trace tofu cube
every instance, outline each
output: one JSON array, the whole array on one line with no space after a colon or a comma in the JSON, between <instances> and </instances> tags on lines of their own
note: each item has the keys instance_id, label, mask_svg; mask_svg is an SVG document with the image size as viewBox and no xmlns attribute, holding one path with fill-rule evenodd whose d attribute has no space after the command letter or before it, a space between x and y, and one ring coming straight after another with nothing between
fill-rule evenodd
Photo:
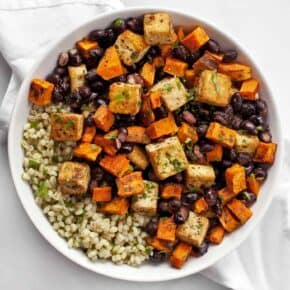
<instances>
[{"instance_id":1,"label":"tofu cube","mask_svg":"<svg viewBox=\"0 0 290 290\"><path fill-rule=\"evenodd\" d=\"M236 136L235 149L238 152L242 152L252 154L254 154L258 146L259 142L258 136L241 134L237 132Z\"/></svg>"},{"instance_id":2,"label":"tofu cube","mask_svg":"<svg viewBox=\"0 0 290 290\"><path fill-rule=\"evenodd\" d=\"M83 115L79 114L67 113L55 113L51 114L51 138L57 141L76 141L80 140L82 136L84 119Z\"/></svg>"},{"instance_id":3,"label":"tofu cube","mask_svg":"<svg viewBox=\"0 0 290 290\"><path fill-rule=\"evenodd\" d=\"M30 86L29 95L29 100L30 102L39 106L43 106L47 105L51 103L52 95L54 89L54 85L51 83L47 81L40 79L33 79Z\"/></svg>"},{"instance_id":4,"label":"tofu cube","mask_svg":"<svg viewBox=\"0 0 290 290\"><path fill-rule=\"evenodd\" d=\"M142 103L141 96L142 89L141 85L137 84L131 84L116 82L110 86L109 91L109 97L110 101L109 106L110 111L114 113L125 114L129 114L136 115L139 111Z\"/></svg>"},{"instance_id":5,"label":"tofu cube","mask_svg":"<svg viewBox=\"0 0 290 290\"><path fill-rule=\"evenodd\" d=\"M144 37L142 35L138 34L135 33L130 30L125 30L124 32L119 35L114 45L120 57L120 58L125 65L130 66L138 62L142 59L149 49L150 47L145 41Z\"/></svg>"},{"instance_id":6,"label":"tofu cube","mask_svg":"<svg viewBox=\"0 0 290 290\"><path fill-rule=\"evenodd\" d=\"M86 65L84 64L83 64L79 66L69 66L68 69L70 81L70 87L71 91L73 91L82 86L84 86L85 82L85 76L87 73Z\"/></svg>"},{"instance_id":7,"label":"tofu cube","mask_svg":"<svg viewBox=\"0 0 290 290\"><path fill-rule=\"evenodd\" d=\"M198 82L197 93L197 100L203 103L206 103L211 105L220 106L225 106L229 104L231 96L231 89L232 83L230 77L212 70L204 70L201 74Z\"/></svg>"},{"instance_id":8,"label":"tofu cube","mask_svg":"<svg viewBox=\"0 0 290 290\"><path fill-rule=\"evenodd\" d=\"M214 184L215 180L215 173L213 167L209 165L191 164L187 167L186 172L186 182L188 186L197 187L197 188L204 187L209 187Z\"/></svg>"},{"instance_id":9,"label":"tofu cube","mask_svg":"<svg viewBox=\"0 0 290 290\"><path fill-rule=\"evenodd\" d=\"M176 38L171 18L169 14L165 13L150 13L144 15L144 36L147 43L151 45L155 45L172 44L175 40Z\"/></svg>"},{"instance_id":10,"label":"tofu cube","mask_svg":"<svg viewBox=\"0 0 290 290\"><path fill-rule=\"evenodd\" d=\"M180 78L172 77L174 78L164 79L159 82L151 88L150 92L160 92L160 96L162 100L167 108L171 112L176 110L188 102L187 91L184 86L179 79Z\"/></svg>"},{"instance_id":11,"label":"tofu cube","mask_svg":"<svg viewBox=\"0 0 290 290\"><path fill-rule=\"evenodd\" d=\"M153 144L146 145L146 149L148 156L155 173L158 178L162 180L174 175L185 170L187 166L188 162L186 158L185 154L181 145L178 138L175 135L174 137L170 137L166 139L162 142Z\"/></svg>"},{"instance_id":12,"label":"tofu cube","mask_svg":"<svg viewBox=\"0 0 290 290\"><path fill-rule=\"evenodd\" d=\"M144 181L145 190L143 194L137 195L133 197L132 198L131 203L131 207L132 211L141 214L152 216L156 215L157 211L158 191L158 184L154 182L145 180Z\"/></svg>"},{"instance_id":13,"label":"tofu cube","mask_svg":"<svg viewBox=\"0 0 290 290\"><path fill-rule=\"evenodd\" d=\"M58 177L58 182L60 186L61 192L65 194L83 194L87 192L90 178L90 169L88 165L84 163L72 162L65 162L61 165Z\"/></svg>"},{"instance_id":14,"label":"tofu cube","mask_svg":"<svg viewBox=\"0 0 290 290\"><path fill-rule=\"evenodd\" d=\"M145 151L143 148L137 145L134 145L132 152L130 152L127 156L127 157L136 167L140 169L145 170L149 164L149 161Z\"/></svg>"},{"instance_id":15,"label":"tofu cube","mask_svg":"<svg viewBox=\"0 0 290 290\"><path fill-rule=\"evenodd\" d=\"M176 234L177 238L191 245L198 247L201 245L205 238L209 227L209 222L208 218L199 215L191 211L190 210L189 216L185 223L178 226L177 229Z\"/></svg>"}]
</instances>

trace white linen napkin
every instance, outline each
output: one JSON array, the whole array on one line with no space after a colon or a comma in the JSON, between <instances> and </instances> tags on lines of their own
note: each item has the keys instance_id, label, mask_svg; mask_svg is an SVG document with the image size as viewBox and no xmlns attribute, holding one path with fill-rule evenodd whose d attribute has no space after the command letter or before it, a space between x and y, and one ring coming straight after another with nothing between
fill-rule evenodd
<instances>
[{"instance_id":1,"label":"white linen napkin","mask_svg":"<svg viewBox=\"0 0 290 290\"><path fill-rule=\"evenodd\" d=\"M7 126L19 87L26 74L37 57L41 56L46 49L60 36L100 13L122 7L122 3L118 0L60 0L56 1L50 0L30 0L26 1L8 0L0 0L0 50L12 70L12 76L6 93L0 107L0 142L5 140ZM249 239L238 249L234 251L211 267L201 272L206 277L226 287L239 290L256 290L289 289L286 281L289 281L290 273L290 219L289 214L290 208L289 185L290 161L288 157L284 166L284 174L281 182L282 186L278 189L270 210L271 214L267 215L251 235ZM290 148L290 143L287 142L285 148Z\"/></svg>"}]
</instances>

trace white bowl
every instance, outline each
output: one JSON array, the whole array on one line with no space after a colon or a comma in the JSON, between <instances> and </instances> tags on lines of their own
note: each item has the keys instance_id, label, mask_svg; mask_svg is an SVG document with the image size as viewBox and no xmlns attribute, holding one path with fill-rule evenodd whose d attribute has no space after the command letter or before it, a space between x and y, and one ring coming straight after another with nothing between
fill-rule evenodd
<instances>
[{"instance_id":1,"label":"white bowl","mask_svg":"<svg viewBox=\"0 0 290 290\"><path fill-rule=\"evenodd\" d=\"M214 26L191 15L164 8L131 8L104 14L88 22L62 38L35 66L27 76L20 89L12 117L9 130L8 145L9 158L11 171L18 195L28 215L35 226L46 239L52 245L61 253L79 265L100 274L121 279L135 281L162 281L180 278L200 271L210 266L241 244L254 229L265 213L269 206L275 191L275 185L277 184L282 157L282 140L279 117L275 100L265 79L254 62L236 40L220 31ZM81 251L69 248L66 241L59 237L35 202L30 186L21 179L23 156L23 152L20 145L22 138L23 127L26 122L30 106L27 98L30 82L33 77L45 77L53 68L59 53L72 47L76 41L89 33L93 29L106 27L117 17L141 16L145 12L164 11L170 13L175 25L183 25L188 28L198 24L202 25L212 38L216 39L225 48L236 48L239 53L239 60L253 68L254 75L261 83L260 93L267 100L269 107L269 118L274 142L279 143L275 163L269 171L268 179L263 185L258 200L253 207L254 214L248 223L233 233L226 236L222 244L218 246L211 246L207 254L199 258L191 258L181 270L176 270L166 263L156 266L148 263L136 268L124 265L115 265L110 262L91 262Z\"/></svg>"}]
</instances>

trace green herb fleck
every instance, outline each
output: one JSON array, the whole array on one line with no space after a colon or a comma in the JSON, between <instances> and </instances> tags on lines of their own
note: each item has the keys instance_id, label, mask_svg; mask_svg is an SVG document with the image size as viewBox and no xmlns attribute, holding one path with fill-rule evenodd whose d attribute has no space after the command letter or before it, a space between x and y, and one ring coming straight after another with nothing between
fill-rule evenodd
<instances>
[{"instance_id":1,"label":"green herb fleck","mask_svg":"<svg viewBox=\"0 0 290 290\"><path fill-rule=\"evenodd\" d=\"M256 129L259 131L263 131L263 126L259 125L261 126L257 126Z\"/></svg>"},{"instance_id":2,"label":"green herb fleck","mask_svg":"<svg viewBox=\"0 0 290 290\"><path fill-rule=\"evenodd\" d=\"M30 127L36 129L37 129L40 122L37 120L32 121L30 123Z\"/></svg>"},{"instance_id":3,"label":"green herb fleck","mask_svg":"<svg viewBox=\"0 0 290 290\"><path fill-rule=\"evenodd\" d=\"M214 70L211 77L211 81L212 81L215 87L216 92L219 93L220 91L220 87L217 82L217 72L218 71Z\"/></svg>"},{"instance_id":4,"label":"green herb fleck","mask_svg":"<svg viewBox=\"0 0 290 290\"><path fill-rule=\"evenodd\" d=\"M178 90L181 90L182 86L182 83L180 79L178 78L176 78L176 82Z\"/></svg>"},{"instance_id":5,"label":"green herb fleck","mask_svg":"<svg viewBox=\"0 0 290 290\"><path fill-rule=\"evenodd\" d=\"M118 28L122 25L123 21L121 18L117 18L114 22L114 27L117 28Z\"/></svg>"},{"instance_id":6,"label":"green herb fleck","mask_svg":"<svg viewBox=\"0 0 290 290\"><path fill-rule=\"evenodd\" d=\"M66 123L65 128L65 129L69 129L73 127L75 124L73 120L70 120Z\"/></svg>"},{"instance_id":7,"label":"green herb fleck","mask_svg":"<svg viewBox=\"0 0 290 290\"><path fill-rule=\"evenodd\" d=\"M130 56L132 61L134 61L138 59L139 55L137 52L132 52L131 56Z\"/></svg>"},{"instance_id":8,"label":"green herb fleck","mask_svg":"<svg viewBox=\"0 0 290 290\"><path fill-rule=\"evenodd\" d=\"M117 102L121 102L128 98L129 98L129 92L128 90L124 90L121 94L117 94L115 97L115 101Z\"/></svg>"},{"instance_id":9,"label":"green herb fleck","mask_svg":"<svg viewBox=\"0 0 290 290\"><path fill-rule=\"evenodd\" d=\"M187 101L190 101L195 99L195 96L194 91L188 91L186 94Z\"/></svg>"},{"instance_id":10,"label":"green herb fleck","mask_svg":"<svg viewBox=\"0 0 290 290\"><path fill-rule=\"evenodd\" d=\"M55 122L60 123L62 121L61 117L57 114L54 114L53 117Z\"/></svg>"},{"instance_id":11,"label":"green herb fleck","mask_svg":"<svg viewBox=\"0 0 290 290\"><path fill-rule=\"evenodd\" d=\"M173 86L170 84L165 84L164 86L164 90L169 93L173 90Z\"/></svg>"},{"instance_id":12,"label":"green herb fleck","mask_svg":"<svg viewBox=\"0 0 290 290\"><path fill-rule=\"evenodd\" d=\"M49 189L47 183L45 182L41 182L38 188L35 193L36 196L41 197L46 197L48 194Z\"/></svg>"},{"instance_id":13,"label":"green herb fleck","mask_svg":"<svg viewBox=\"0 0 290 290\"><path fill-rule=\"evenodd\" d=\"M40 163L34 160L30 159L28 163L28 167L31 168L35 169L39 169Z\"/></svg>"},{"instance_id":14,"label":"green herb fleck","mask_svg":"<svg viewBox=\"0 0 290 290\"><path fill-rule=\"evenodd\" d=\"M133 196L131 200L133 201L131 202L137 202L138 200L138 196Z\"/></svg>"},{"instance_id":15,"label":"green herb fleck","mask_svg":"<svg viewBox=\"0 0 290 290\"><path fill-rule=\"evenodd\" d=\"M108 133L106 136L106 139L112 139L110 140L115 139L116 139L118 135L118 134L114 132L110 132L112 133Z\"/></svg>"},{"instance_id":16,"label":"green herb fleck","mask_svg":"<svg viewBox=\"0 0 290 290\"><path fill-rule=\"evenodd\" d=\"M218 140L221 142L225 141L224 140L224 136L222 134L218 134Z\"/></svg>"},{"instance_id":17,"label":"green herb fleck","mask_svg":"<svg viewBox=\"0 0 290 290\"><path fill-rule=\"evenodd\" d=\"M95 144L91 144L91 149L94 150L98 149L98 146Z\"/></svg>"},{"instance_id":18,"label":"green herb fleck","mask_svg":"<svg viewBox=\"0 0 290 290\"><path fill-rule=\"evenodd\" d=\"M178 41L177 41L173 44L172 48L177 48L179 46L180 42Z\"/></svg>"}]
</instances>

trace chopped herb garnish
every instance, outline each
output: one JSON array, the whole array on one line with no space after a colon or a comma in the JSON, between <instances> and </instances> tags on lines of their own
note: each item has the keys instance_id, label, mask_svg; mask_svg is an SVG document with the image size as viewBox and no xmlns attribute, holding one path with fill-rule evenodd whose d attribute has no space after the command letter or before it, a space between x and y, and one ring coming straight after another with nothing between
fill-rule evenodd
<instances>
[{"instance_id":1,"label":"chopped herb garnish","mask_svg":"<svg viewBox=\"0 0 290 290\"><path fill-rule=\"evenodd\" d=\"M95 144L91 144L91 149L93 150L95 150L99 147Z\"/></svg>"},{"instance_id":2,"label":"chopped herb garnish","mask_svg":"<svg viewBox=\"0 0 290 290\"><path fill-rule=\"evenodd\" d=\"M178 90L181 90L182 86L181 80L178 78L176 78L176 82Z\"/></svg>"},{"instance_id":3,"label":"chopped herb garnish","mask_svg":"<svg viewBox=\"0 0 290 290\"><path fill-rule=\"evenodd\" d=\"M113 132L112 132L106 135L107 140L108 139L116 139L118 135L117 133Z\"/></svg>"},{"instance_id":4,"label":"chopped herb garnish","mask_svg":"<svg viewBox=\"0 0 290 290\"><path fill-rule=\"evenodd\" d=\"M138 59L139 55L137 52L132 52L131 56L131 60L133 60L134 61Z\"/></svg>"},{"instance_id":5,"label":"chopped herb garnish","mask_svg":"<svg viewBox=\"0 0 290 290\"><path fill-rule=\"evenodd\" d=\"M138 196L133 196L131 200L133 201L131 202L137 202L138 200Z\"/></svg>"},{"instance_id":6,"label":"chopped herb garnish","mask_svg":"<svg viewBox=\"0 0 290 290\"><path fill-rule=\"evenodd\" d=\"M179 45L180 44L179 41L177 41L173 44L172 48L177 48Z\"/></svg>"},{"instance_id":7,"label":"chopped herb garnish","mask_svg":"<svg viewBox=\"0 0 290 290\"><path fill-rule=\"evenodd\" d=\"M66 123L65 128L65 129L69 129L73 127L75 124L73 120L70 120Z\"/></svg>"},{"instance_id":8,"label":"chopped herb garnish","mask_svg":"<svg viewBox=\"0 0 290 290\"><path fill-rule=\"evenodd\" d=\"M128 98L129 96L129 92L128 90L124 90L121 94L117 94L115 97L115 101L117 102L121 102Z\"/></svg>"},{"instance_id":9,"label":"chopped herb garnish","mask_svg":"<svg viewBox=\"0 0 290 290\"><path fill-rule=\"evenodd\" d=\"M40 163L34 160L30 159L28 163L28 167L31 168L35 169L39 169Z\"/></svg>"},{"instance_id":10,"label":"chopped herb garnish","mask_svg":"<svg viewBox=\"0 0 290 290\"><path fill-rule=\"evenodd\" d=\"M194 91L189 91L186 93L186 97L188 101L190 101L195 99L195 96Z\"/></svg>"},{"instance_id":11,"label":"chopped herb garnish","mask_svg":"<svg viewBox=\"0 0 290 290\"><path fill-rule=\"evenodd\" d=\"M46 197L48 194L49 189L47 183L45 182L41 182L38 188L35 193L36 196L41 197Z\"/></svg>"},{"instance_id":12,"label":"chopped herb garnish","mask_svg":"<svg viewBox=\"0 0 290 290\"><path fill-rule=\"evenodd\" d=\"M261 126L257 126L256 129L259 131L263 131L263 126L259 125Z\"/></svg>"},{"instance_id":13,"label":"chopped herb garnish","mask_svg":"<svg viewBox=\"0 0 290 290\"><path fill-rule=\"evenodd\" d=\"M214 70L211 77L211 81L212 81L215 87L216 92L219 93L220 91L220 87L217 82L217 72L218 71Z\"/></svg>"},{"instance_id":14,"label":"chopped herb garnish","mask_svg":"<svg viewBox=\"0 0 290 290\"><path fill-rule=\"evenodd\" d=\"M167 93L168 91L168 93L172 91L173 90L173 86L170 84L165 84L164 87L164 91L165 89Z\"/></svg>"},{"instance_id":15,"label":"chopped herb garnish","mask_svg":"<svg viewBox=\"0 0 290 290\"><path fill-rule=\"evenodd\" d=\"M37 120L32 121L30 123L30 127L36 129L37 129L38 126L40 122Z\"/></svg>"},{"instance_id":16,"label":"chopped herb garnish","mask_svg":"<svg viewBox=\"0 0 290 290\"><path fill-rule=\"evenodd\" d=\"M55 122L59 123L63 120L61 118L58 114L54 114L53 117L55 121Z\"/></svg>"}]
</instances>

